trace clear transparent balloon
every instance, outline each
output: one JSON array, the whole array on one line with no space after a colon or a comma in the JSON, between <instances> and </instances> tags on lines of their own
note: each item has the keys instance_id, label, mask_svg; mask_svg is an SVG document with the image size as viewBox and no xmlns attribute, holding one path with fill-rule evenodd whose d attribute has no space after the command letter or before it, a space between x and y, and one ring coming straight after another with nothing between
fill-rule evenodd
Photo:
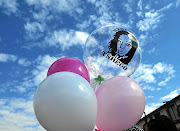
<instances>
[{"instance_id":1,"label":"clear transparent balloon","mask_svg":"<svg viewBox=\"0 0 180 131\"><path fill-rule=\"evenodd\" d=\"M117 25L109 25L100 28L92 32L90 36L88 38L85 45L84 58L85 63L89 71L95 76L102 75L102 77L107 78L107 79L116 76L129 76L133 74L138 67L140 63L141 55L141 51L139 43L137 39L134 34L130 31L124 28L122 28Z\"/></svg>"}]
</instances>

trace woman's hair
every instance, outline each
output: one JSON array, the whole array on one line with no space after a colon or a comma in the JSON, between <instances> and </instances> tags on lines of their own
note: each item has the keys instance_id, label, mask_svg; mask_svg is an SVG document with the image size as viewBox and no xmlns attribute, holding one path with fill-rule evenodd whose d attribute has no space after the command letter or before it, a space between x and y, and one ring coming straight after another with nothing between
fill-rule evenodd
<instances>
[{"instance_id":1,"label":"woman's hair","mask_svg":"<svg viewBox=\"0 0 180 131\"><path fill-rule=\"evenodd\" d=\"M132 34L125 30L120 31L116 32L116 34L115 34L113 39L109 42L109 47L108 45L109 50L108 53L111 53L112 56L118 55L119 57L121 56L118 54L117 53L117 46L118 40L121 34L122 35L127 35L129 37L128 35L131 35L132 38L134 38L133 34ZM137 41L136 41L133 39L131 39L131 43L132 45L130 50L125 54L124 55L128 57L125 58L121 58L123 59L119 60L125 64L128 64L130 62L134 55L138 47L138 45Z\"/></svg>"},{"instance_id":2,"label":"woman's hair","mask_svg":"<svg viewBox=\"0 0 180 131\"><path fill-rule=\"evenodd\" d=\"M175 124L174 123L171 119L164 115L159 116L157 119L153 119L148 122L148 126L149 130L147 131L178 131Z\"/></svg>"}]
</instances>

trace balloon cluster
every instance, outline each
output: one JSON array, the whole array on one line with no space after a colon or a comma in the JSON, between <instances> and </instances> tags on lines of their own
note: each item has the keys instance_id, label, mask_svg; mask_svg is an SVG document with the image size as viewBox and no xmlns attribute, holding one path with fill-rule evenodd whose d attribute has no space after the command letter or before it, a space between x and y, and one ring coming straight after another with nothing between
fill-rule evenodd
<instances>
[{"instance_id":1,"label":"balloon cluster","mask_svg":"<svg viewBox=\"0 0 180 131\"><path fill-rule=\"evenodd\" d=\"M137 68L139 66L141 50L138 41L132 32L114 25L105 26L94 31L87 40L84 55L84 59L86 66L80 61L77 59L69 57L65 57L58 60L53 63L48 70L47 77L41 83L37 89L34 98L33 104L36 117L40 124L48 131L92 131L96 127L95 131L121 131L129 129L139 121L145 109L145 96L143 91L138 83L129 77ZM96 77L94 80L90 80L88 70Z\"/></svg>"}]
</instances>

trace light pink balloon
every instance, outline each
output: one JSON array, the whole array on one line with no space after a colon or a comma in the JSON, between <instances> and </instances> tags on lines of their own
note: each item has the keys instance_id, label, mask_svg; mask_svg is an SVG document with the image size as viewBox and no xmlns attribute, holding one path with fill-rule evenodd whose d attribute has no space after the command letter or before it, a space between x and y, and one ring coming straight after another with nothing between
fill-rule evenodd
<instances>
[{"instance_id":1,"label":"light pink balloon","mask_svg":"<svg viewBox=\"0 0 180 131\"><path fill-rule=\"evenodd\" d=\"M145 96L143 91L138 83L132 79L128 77L122 76L116 76L104 82L99 88L96 93L97 100L98 104L98 111L96 123L97 127L102 131L122 131L127 129L131 127L137 123L140 119L143 114L145 107Z\"/></svg>"}]
</instances>

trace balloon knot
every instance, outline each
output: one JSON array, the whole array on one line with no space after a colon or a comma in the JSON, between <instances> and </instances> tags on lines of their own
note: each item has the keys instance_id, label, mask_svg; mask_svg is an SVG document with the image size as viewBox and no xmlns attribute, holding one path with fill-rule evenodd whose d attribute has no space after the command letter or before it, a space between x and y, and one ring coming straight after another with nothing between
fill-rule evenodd
<instances>
[{"instance_id":1,"label":"balloon knot","mask_svg":"<svg viewBox=\"0 0 180 131\"><path fill-rule=\"evenodd\" d=\"M95 82L98 82L100 86L103 80L104 82L104 78L100 75L99 74L97 78L94 78Z\"/></svg>"}]
</instances>

